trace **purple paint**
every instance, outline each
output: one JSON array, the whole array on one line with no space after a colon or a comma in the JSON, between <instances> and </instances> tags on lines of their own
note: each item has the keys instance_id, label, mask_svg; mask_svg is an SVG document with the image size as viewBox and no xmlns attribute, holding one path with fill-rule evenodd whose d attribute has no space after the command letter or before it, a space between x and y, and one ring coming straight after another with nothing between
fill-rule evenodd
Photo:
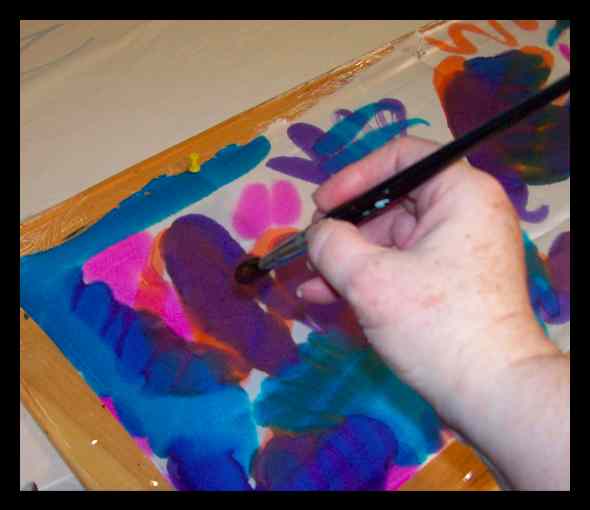
<instances>
[{"instance_id":1,"label":"purple paint","mask_svg":"<svg viewBox=\"0 0 590 510\"><path fill-rule=\"evenodd\" d=\"M392 431L380 421L362 416L350 416L343 419L342 423L332 428L318 432L299 434L295 436L281 435L272 438L266 446L258 452L253 464L254 477L257 483L257 490L305 490L309 491L326 490L379 490L384 488L386 469L393 461L397 451L397 441Z\"/></svg>"},{"instance_id":2,"label":"purple paint","mask_svg":"<svg viewBox=\"0 0 590 510\"><path fill-rule=\"evenodd\" d=\"M559 312L558 316L551 316L542 310L544 320L551 324L562 324L568 322L570 318L570 297L571 293L570 288L570 231L561 234L555 239L550 248L548 256L547 265L551 285L556 293L559 304Z\"/></svg>"},{"instance_id":3,"label":"purple paint","mask_svg":"<svg viewBox=\"0 0 590 510\"><path fill-rule=\"evenodd\" d=\"M320 184L326 180L329 176L321 170L321 164L329 158L321 156L314 151L313 147L318 140L325 134L323 130L310 124L302 123L297 123L290 126L287 131L287 135L295 145L307 155L309 159L297 157L283 156L273 158L267 161L266 166L289 176L296 177L314 184Z\"/></svg>"},{"instance_id":4,"label":"purple paint","mask_svg":"<svg viewBox=\"0 0 590 510\"><path fill-rule=\"evenodd\" d=\"M558 46L559 51L566 60L570 61L570 49L569 45L561 43Z\"/></svg>"},{"instance_id":5,"label":"purple paint","mask_svg":"<svg viewBox=\"0 0 590 510\"><path fill-rule=\"evenodd\" d=\"M293 361L297 356L294 342L287 327L282 319L261 309L255 301L236 284L233 275L235 268L244 258L245 254L240 246L227 232L224 228L213 220L201 215L188 215L176 220L162 238L162 251L167 270L180 296L186 312L193 321L203 332L236 349L252 366L268 373L274 373L286 362Z\"/></svg>"},{"instance_id":6,"label":"purple paint","mask_svg":"<svg viewBox=\"0 0 590 510\"><path fill-rule=\"evenodd\" d=\"M321 184L332 174L375 150L396 136L404 136L409 126L420 123L428 124L421 119L406 119L406 108L398 99L385 98L377 102L366 105L355 111L340 108L334 113L336 124L326 132L315 126L305 123L297 123L290 126L287 131L288 138L309 158L286 156L276 157L267 161L266 166L281 173L316 184ZM366 135L356 140L364 132L372 136ZM386 113L389 113L392 120L388 120ZM374 118L376 126L370 125Z\"/></svg>"},{"instance_id":7,"label":"purple paint","mask_svg":"<svg viewBox=\"0 0 590 510\"><path fill-rule=\"evenodd\" d=\"M458 63L457 57L450 57L439 64L435 72L435 85L451 131L456 139L460 137L539 91L546 83L551 72L552 54L538 49L524 49L505 52L493 57L480 57ZM544 185L562 181L569 178L569 108L551 104L483 143L469 153L467 157L471 164L495 177L503 186L520 216L525 221L537 223L545 219L549 211L548 206L544 205L534 210L527 210L528 185Z\"/></svg>"}]
</instances>

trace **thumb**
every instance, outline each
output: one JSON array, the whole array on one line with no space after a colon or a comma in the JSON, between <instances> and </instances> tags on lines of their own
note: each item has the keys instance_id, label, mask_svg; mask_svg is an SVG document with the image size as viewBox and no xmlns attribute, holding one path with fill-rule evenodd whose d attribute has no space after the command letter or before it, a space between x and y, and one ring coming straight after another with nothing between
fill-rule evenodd
<instances>
[{"instance_id":1,"label":"thumb","mask_svg":"<svg viewBox=\"0 0 590 510\"><path fill-rule=\"evenodd\" d=\"M350 301L350 292L354 277L358 272L362 272L369 257L385 251L383 247L372 244L366 240L355 226L347 222L327 218L320 221L312 226L307 233L308 249L308 255L313 265L323 277L341 296Z\"/></svg>"}]
</instances>

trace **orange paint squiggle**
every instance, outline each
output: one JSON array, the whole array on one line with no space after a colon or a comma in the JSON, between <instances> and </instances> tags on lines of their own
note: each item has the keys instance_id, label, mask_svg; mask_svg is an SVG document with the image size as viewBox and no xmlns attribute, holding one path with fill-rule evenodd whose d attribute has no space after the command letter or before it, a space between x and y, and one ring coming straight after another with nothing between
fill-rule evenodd
<instances>
[{"instance_id":1,"label":"orange paint squiggle","mask_svg":"<svg viewBox=\"0 0 590 510\"><path fill-rule=\"evenodd\" d=\"M267 254L281 242L289 236L298 232L299 230L293 227L276 227L267 229L257 240L253 248L250 253L251 256L261 257Z\"/></svg>"},{"instance_id":2,"label":"orange paint squiggle","mask_svg":"<svg viewBox=\"0 0 590 510\"><path fill-rule=\"evenodd\" d=\"M488 20L489 24L499 35L487 32L475 24L466 22L457 22L449 25L448 32L453 44L434 38L426 36L425 39L428 43L437 47L442 50L450 53L467 54L473 54L477 52L477 48L464 34L464 32L469 32L487 37L493 40L509 47L515 47L519 44L517 39L497 20ZM522 29L527 30L533 30L538 28L538 23L533 20L519 20L514 22Z\"/></svg>"},{"instance_id":3,"label":"orange paint squiggle","mask_svg":"<svg viewBox=\"0 0 590 510\"><path fill-rule=\"evenodd\" d=\"M534 20L513 20L516 25L520 28L524 30L530 31L535 30L539 28L539 24L538 21Z\"/></svg>"}]
</instances>

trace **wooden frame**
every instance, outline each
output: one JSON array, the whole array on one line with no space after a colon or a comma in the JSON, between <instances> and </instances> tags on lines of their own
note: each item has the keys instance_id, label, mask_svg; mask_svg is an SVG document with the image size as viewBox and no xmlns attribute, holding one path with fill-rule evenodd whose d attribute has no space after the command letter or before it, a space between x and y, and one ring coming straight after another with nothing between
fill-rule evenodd
<instances>
[{"instance_id":1,"label":"wooden frame","mask_svg":"<svg viewBox=\"0 0 590 510\"><path fill-rule=\"evenodd\" d=\"M122 426L104 407L99 399L53 342L22 308L20 314L20 393L22 401L85 487L92 490L173 490L169 483L137 446ZM331 94L353 77L382 59L413 34L408 34L348 64L342 66L234 117L134 166L25 221L20 226L20 256L51 248L91 226L123 200L166 171L169 175L184 171L189 153L198 152L203 162L209 159L219 150L230 143L246 143L278 119L293 120L313 105L323 96ZM498 486L487 468L470 448L453 440L414 477L403 486L402 490L498 490ZM441 21L424 26L419 32L424 32L445 23Z\"/></svg>"}]
</instances>

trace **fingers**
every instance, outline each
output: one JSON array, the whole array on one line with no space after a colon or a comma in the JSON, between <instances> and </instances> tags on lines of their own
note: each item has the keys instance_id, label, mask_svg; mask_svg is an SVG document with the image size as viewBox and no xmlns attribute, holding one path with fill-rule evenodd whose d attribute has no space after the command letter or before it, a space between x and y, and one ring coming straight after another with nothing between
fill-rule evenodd
<instances>
[{"instance_id":1,"label":"fingers","mask_svg":"<svg viewBox=\"0 0 590 510\"><path fill-rule=\"evenodd\" d=\"M416 216L405 211L403 214L399 214L395 221L390 225L390 232L392 243L395 246L399 249L404 249L408 247L409 243L413 236L418 224L417 221Z\"/></svg>"},{"instance_id":2,"label":"fingers","mask_svg":"<svg viewBox=\"0 0 590 510\"><path fill-rule=\"evenodd\" d=\"M377 217L359 227L360 232L367 241L385 247L390 247L403 248L399 240L405 240L412 230L416 223L414 215L410 213L402 206L397 206ZM403 235L398 234L403 231Z\"/></svg>"},{"instance_id":3,"label":"fingers","mask_svg":"<svg viewBox=\"0 0 590 510\"><path fill-rule=\"evenodd\" d=\"M318 276L302 284L297 290L298 297L315 304L330 304L338 300L339 296L322 277Z\"/></svg>"},{"instance_id":4,"label":"fingers","mask_svg":"<svg viewBox=\"0 0 590 510\"><path fill-rule=\"evenodd\" d=\"M384 247L395 247L402 248L411 235L416 225L416 218L401 206L395 208L372 221L360 227L359 232L366 241ZM338 294L323 277L318 276L301 285L297 290L298 297L310 302L318 304L330 304L340 299ZM315 272L317 269L309 259L307 263L309 269Z\"/></svg>"},{"instance_id":5,"label":"fingers","mask_svg":"<svg viewBox=\"0 0 590 510\"><path fill-rule=\"evenodd\" d=\"M409 194L404 201L404 208L408 214L390 212L363 225L361 231L366 239L383 246L394 246L398 248L411 248L449 216L462 208L460 202L467 200L469 186L468 182L473 178L473 169L463 164L455 164L443 171ZM439 146L433 142L413 137L406 136L395 140L362 160L351 165L333 176L316 190L313 197L320 212L316 214L316 218L344 202L349 201L395 174L406 169L416 161L422 159L436 150Z\"/></svg>"},{"instance_id":6,"label":"fingers","mask_svg":"<svg viewBox=\"0 0 590 510\"><path fill-rule=\"evenodd\" d=\"M309 257L314 266L339 295L345 296L352 276L361 270L367 258L384 250L382 247L372 244L363 237L357 228L348 223L329 219L321 221L308 231ZM321 287L319 283L311 283L308 289L305 284L299 289L304 296L310 292L313 298L327 299L331 297Z\"/></svg>"},{"instance_id":7,"label":"fingers","mask_svg":"<svg viewBox=\"0 0 590 510\"><path fill-rule=\"evenodd\" d=\"M322 211L326 212L359 195L435 151L438 147L436 143L416 138L407 136L395 140L361 160L335 174L318 188L313 196L317 206Z\"/></svg>"},{"instance_id":8,"label":"fingers","mask_svg":"<svg viewBox=\"0 0 590 510\"><path fill-rule=\"evenodd\" d=\"M412 220L404 219L403 216L410 216L415 213L411 212L412 206L410 202L409 206L402 204L392 208L379 216L359 227L360 232L367 241L386 247L390 247L396 244L395 239L392 234L394 228L399 220L405 225L413 223ZM321 219L325 217L325 213L317 209L312 216L312 223L316 223Z\"/></svg>"}]
</instances>

